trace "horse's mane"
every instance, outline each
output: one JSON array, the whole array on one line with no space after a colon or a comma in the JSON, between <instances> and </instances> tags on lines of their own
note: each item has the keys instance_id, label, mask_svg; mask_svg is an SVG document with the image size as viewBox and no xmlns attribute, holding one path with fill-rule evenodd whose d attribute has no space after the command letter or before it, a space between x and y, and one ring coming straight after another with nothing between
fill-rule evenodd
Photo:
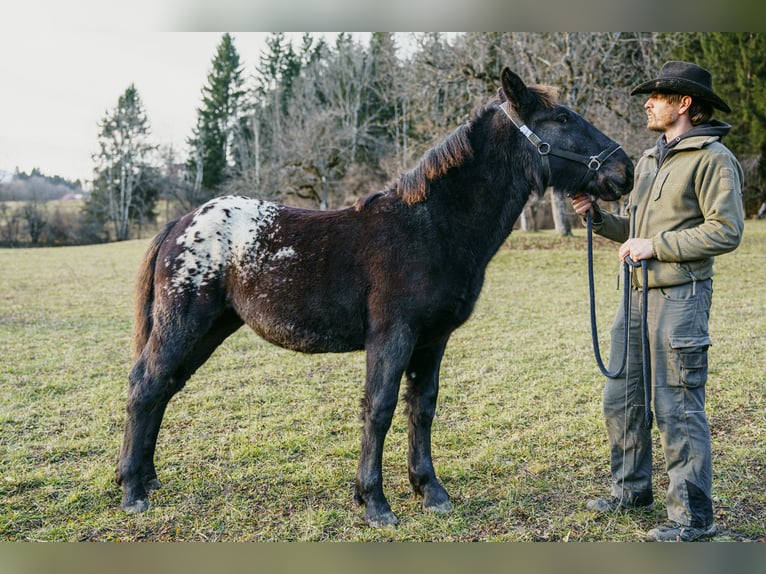
<instances>
[{"instance_id":1,"label":"horse's mane","mask_svg":"<svg viewBox=\"0 0 766 574\"><path fill-rule=\"evenodd\" d=\"M470 119L456 129L443 141L425 152L415 168L400 175L399 179L389 183L383 191L371 193L359 199L355 204L355 210L361 210L384 194L395 193L407 204L411 205L425 200L429 196L430 183L444 175L451 169L462 165L473 156L474 151L470 143L469 134L476 123L488 109L495 108L499 100L495 98L486 104L475 109ZM536 99L541 106L550 108L557 104L557 91L553 86L531 85L527 87L532 97Z\"/></svg>"},{"instance_id":2,"label":"horse's mane","mask_svg":"<svg viewBox=\"0 0 766 574\"><path fill-rule=\"evenodd\" d=\"M473 156L473 150L468 136L475 120L475 115L471 120L455 129L445 140L428 150L423 156L415 168L402 174L397 185L397 192L405 203L409 205L423 201L428 197L431 182L446 174L451 169L461 165Z\"/></svg>"}]
</instances>

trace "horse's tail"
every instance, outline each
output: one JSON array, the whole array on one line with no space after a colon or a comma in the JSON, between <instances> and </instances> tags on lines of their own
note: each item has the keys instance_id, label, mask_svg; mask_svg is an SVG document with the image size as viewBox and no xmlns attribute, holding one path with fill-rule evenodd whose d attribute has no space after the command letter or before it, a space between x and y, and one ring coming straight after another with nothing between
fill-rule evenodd
<instances>
[{"instance_id":1,"label":"horse's tail","mask_svg":"<svg viewBox=\"0 0 766 574\"><path fill-rule=\"evenodd\" d=\"M136 357L140 355L149 338L153 323L152 319L154 298L154 276L157 257L160 246L166 238L178 220L168 222L165 226L154 238L147 249L140 265L137 277L135 300L133 337L134 353Z\"/></svg>"}]
</instances>

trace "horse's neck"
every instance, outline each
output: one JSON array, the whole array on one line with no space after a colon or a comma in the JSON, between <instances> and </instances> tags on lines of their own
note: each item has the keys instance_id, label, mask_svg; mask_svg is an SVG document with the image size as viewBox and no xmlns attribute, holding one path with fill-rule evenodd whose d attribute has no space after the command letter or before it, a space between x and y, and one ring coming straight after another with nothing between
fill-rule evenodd
<instances>
[{"instance_id":1,"label":"horse's neck","mask_svg":"<svg viewBox=\"0 0 766 574\"><path fill-rule=\"evenodd\" d=\"M445 197L440 209L445 209L447 213L439 214L451 222L452 240L470 247L471 251L485 263L493 256L507 238L524 207L531 191L532 184L523 180L513 182L498 180L485 181L480 187L468 188L460 182L465 178L455 178L450 182L446 182L445 195L452 195L449 199Z\"/></svg>"}]
</instances>

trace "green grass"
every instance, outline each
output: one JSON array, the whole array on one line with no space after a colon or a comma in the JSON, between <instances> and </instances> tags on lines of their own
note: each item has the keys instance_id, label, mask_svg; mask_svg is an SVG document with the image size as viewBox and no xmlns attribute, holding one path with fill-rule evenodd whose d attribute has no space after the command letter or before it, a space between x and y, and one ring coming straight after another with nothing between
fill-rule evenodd
<instances>
[{"instance_id":1,"label":"green grass","mask_svg":"<svg viewBox=\"0 0 766 574\"><path fill-rule=\"evenodd\" d=\"M606 492L608 477L607 449L600 404L602 379L593 360L589 327L584 232L571 239L548 233L514 233L492 262L475 315L452 337L442 369L442 387L433 436L436 469L455 505L446 517L425 513L409 485L406 470L406 422L398 410L386 442L383 485L400 525L379 530L366 527L352 497L359 441L359 412L364 366L364 354L306 356L277 349L243 328L228 340L170 404L160 436L156 463L164 487L152 495L150 511L133 517L119 511L120 492L112 477L121 439L129 368L133 281L147 240L86 247L0 250L0 540L179 540L528 541L619 541L640 539L642 532L664 519L663 493L667 483L656 429L655 486L658 502L653 512L599 517L583 510L586 499ZM714 443L714 493L718 540L763 540L766 508L766 414L763 387L766 346L766 222L748 221L743 246L716 262L708 407ZM615 245L599 241L596 252L600 329L605 335L619 299Z\"/></svg>"}]
</instances>

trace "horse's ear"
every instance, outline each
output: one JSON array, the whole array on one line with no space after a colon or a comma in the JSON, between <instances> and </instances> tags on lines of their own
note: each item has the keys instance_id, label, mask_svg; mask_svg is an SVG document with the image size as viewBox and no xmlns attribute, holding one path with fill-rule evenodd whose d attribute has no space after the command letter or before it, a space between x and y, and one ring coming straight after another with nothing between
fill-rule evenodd
<instances>
[{"instance_id":1,"label":"horse's ear","mask_svg":"<svg viewBox=\"0 0 766 574\"><path fill-rule=\"evenodd\" d=\"M529 96L527 86L519 76L507 67L503 69L501 76L502 87L501 89L505 97L517 110L521 111L525 104L529 102Z\"/></svg>"}]
</instances>

